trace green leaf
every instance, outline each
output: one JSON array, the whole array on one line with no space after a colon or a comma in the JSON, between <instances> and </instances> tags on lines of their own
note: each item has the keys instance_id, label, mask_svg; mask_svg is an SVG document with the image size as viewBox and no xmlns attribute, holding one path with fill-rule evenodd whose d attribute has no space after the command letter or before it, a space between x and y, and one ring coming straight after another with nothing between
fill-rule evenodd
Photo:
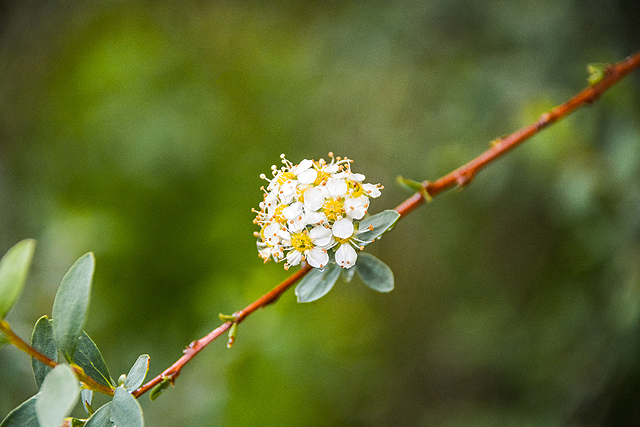
<instances>
[{"instance_id":1,"label":"green leaf","mask_svg":"<svg viewBox=\"0 0 640 427\"><path fill-rule=\"evenodd\" d=\"M36 397L35 395L11 411L0 424L0 427L40 427L37 419L35 406L36 402Z\"/></svg>"},{"instance_id":2,"label":"green leaf","mask_svg":"<svg viewBox=\"0 0 640 427\"><path fill-rule=\"evenodd\" d=\"M169 378L163 378L163 380L155 386L153 388L150 393L150 400L153 401L162 394L162 393L171 383L171 379Z\"/></svg>"},{"instance_id":3,"label":"green leaf","mask_svg":"<svg viewBox=\"0 0 640 427\"><path fill-rule=\"evenodd\" d=\"M109 427L115 425L111 420L112 407L112 403L108 402L97 410L89 419L85 425L85 427Z\"/></svg>"},{"instance_id":4,"label":"green leaf","mask_svg":"<svg viewBox=\"0 0 640 427\"><path fill-rule=\"evenodd\" d=\"M36 396L35 408L38 421L41 427L60 427L64 419L71 411L77 402L80 390L78 381L70 367L65 364L60 364L53 368L43 381L40 391Z\"/></svg>"},{"instance_id":5,"label":"green leaf","mask_svg":"<svg viewBox=\"0 0 640 427\"><path fill-rule=\"evenodd\" d=\"M89 301L90 291L95 262L93 254L88 252L78 260L70 269L63 278L55 298L52 312L54 337L59 349L69 362L73 360L73 355L84 325Z\"/></svg>"},{"instance_id":6,"label":"green leaf","mask_svg":"<svg viewBox=\"0 0 640 427\"><path fill-rule=\"evenodd\" d=\"M31 346L43 355L56 362L58 361L58 352L55 341L53 337L53 330L50 321L45 314L36 323L34 327L31 339ZM45 376L53 369L34 358L32 358L31 362L36 384L40 388Z\"/></svg>"},{"instance_id":7,"label":"green leaf","mask_svg":"<svg viewBox=\"0 0 640 427\"><path fill-rule=\"evenodd\" d=\"M320 298L329 292L335 283L339 276L342 268L336 264L328 264L322 272L320 269L314 269L306 275L296 287L295 292L298 302L311 302Z\"/></svg>"},{"instance_id":8,"label":"green leaf","mask_svg":"<svg viewBox=\"0 0 640 427\"><path fill-rule=\"evenodd\" d=\"M142 427L144 424L142 409L136 399L123 387L118 387L115 391L112 403L111 413L111 418L117 427Z\"/></svg>"},{"instance_id":9,"label":"green leaf","mask_svg":"<svg viewBox=\"0 0 640 427\"><path fill-rule=\"evenodd\" d=\"M369 243L373 241L385 232L391 229L400 217L400 214L394 210L386 210L380 213L363 219L359 224L359 228L362 232L358 233L357 238ZM372 229L368 231L363 231L371 226Z\"/></svg>"},{"instance_id":10,"label":"green leaf","mask_svg":"<svg viewBox=\"0 0 640 427\"><path fill-rule=\"evenodd\" d=\"M392 271L387 265L371 254L365 253L360 253L357 260L356 266L358 275L367 286L372 289L379 292L389 292L394 289L394 277Z\"/></svg>"},{"instance_id":11,"label":"green leaf","mask_svg":"<svg viewBox=\"0 0 640 427\"><path fill-rule=\"evenodd\" d=\"M78 340L77 346L74 355L74 362L83 369L86 374L99 384L108 387L115 387L115 383L111 377L109 370L104 359L94 341L88 335L84 330Z\"/></svg>"},{"instance_id":12,"label":"green leaf","mask_svg":"<svg viewBox=\"0 0 640 427\"><path fill-rule=\"evenodd\" d=\"M142 354L144 355L139 356L127 375L124 382L124 386L130 393L142 385L143 382L149 369L149 356L146 354Z\"/></svg>"},{"instance_id":13,"label":"green leaf","mask_svg":"<svg viewBox=\"0 0 640 427\"><path fill-rule=\"evenodd\" d=\"M20 294L23 287L35 248L35 241L31 239L26 239L16 244L4 255L0 261L0 320L4 318L13 305Z\"/></svg>"}]
</instances>

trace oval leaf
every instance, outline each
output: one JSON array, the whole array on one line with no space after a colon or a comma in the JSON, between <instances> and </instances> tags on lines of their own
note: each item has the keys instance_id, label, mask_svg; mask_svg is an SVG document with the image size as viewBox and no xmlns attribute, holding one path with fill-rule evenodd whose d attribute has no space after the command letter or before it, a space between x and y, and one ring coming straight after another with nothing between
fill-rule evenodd
<instances>
[{"instance_id":1,"label":"oval leaf","mask_svg":"<svg viewBox=\"0 0 640 427\"><path fill-rule=\"evenodd\" d=\"M113 388L116 385L111 377L107 366L98 348L92 339L87 335L85 331L82 331L82 335L78 339L78 343L74 355L74 362L83 369L86 374L98 383L104 386Z\"/></svg>"},{"instance_id":2,"label":"oval leaf","mask_svg":"<svg viewBox=\"0 0 640 427\"><path fill-rule=\"evenodd\" d=\"M358 275L367 286L372 289L379 292L388 292L394 289L394 277L390 268L384 263L373 255L366 253L361 253L358 257L356 265Z\"/></svg>"},{"instance_id":3,"label":"oval leaf","mask_svg":"<svg viewBox=\"0 0 640 427\"><path fill-rule=\"evenodd\" d=\"M400 217L400 214L394 210L386 210L380 213L363 219L359 225L359 229L364 231L360 233L358 233L357 238L369 243L373 241L385 232L391 229ZM371 226L373 230L365 231L364 230Z\"/></svg>"},{"instance_id":4,"label":"oval leaf","mask_svg":"<svg viewBox=\"0 0 640 427\"><path fill-rule=\"evenodd\" d=\"M69 366L65 364L60 364L53 369L45 378L42 384L40 391L36 396L35 408L38 421L41 427L59 427L64 419L70 412L76 404L79 395L80 389L78 382L73 372Z\"/></svg>"},{"instance_id":5,"label":"oval leaf","mask_svg":"<svg viewBox=\"0 0 640 427\"><path fill-rule=\"evenodd\" d=\"M53 331L50 320L44 315L35 324L31 339L31 346L39 352L57 363L58 352L53 335ZM40 387L46 375L53 369L32 357L31 364L37 386Z\"/></svg>"},{"instance_id":6,"label":"oval leaf","mask_svg":"<svg viewBox=\"0 0 640 427\"><path fill-rule=\"evenodd\" d=\"M87 422L84 427L109 427L114 425L111 419L111 408L112 404L110 401L101 407L91 416Z\"/></svg>"},{"instance_id":7,"label":"oval leaf","mask_svg":"<svg viewBox=\"0 0 640 427\"><path fill-rule=\"evenodd\" d=\"M36 397L35 395L11 411L0 424L0 427L40 427L40 426L37 420L35 405L36 401Z\"/></svg>"},{"instance_id":8,"label":"oval leaf","mask_svg":"<svg viewBox=\"0 0 640 427\"><path fill-rule=\"evenodd\" d=\"M142 354L144 355L139 356L127 375L124 384L125 388L130 392L131 392L138 388L143 382L149 369L149 356L146 354Z\"/></svg>"},{"instance_id":9,"label":"oval leaf","mask_svg":"<svg viewBox=\"0 0 640 427\"><path fill-rule=\"evenodd\" d=\"M89 301L90 290L95 263L93 253L87 253L74 264L63 278L55 298L52 312L54 337L58 347L69 363L73 359L73 355L84 325Z\"/></svg>"},{"instance_id":10,"label":"oval leaf","mask_svg":"<svg viewBox=\"0 0 640 427\"><path fill-rule=\"evenodd\" d=\"M35 248L35 241L31 239L26 239L16 244L4 255L0 261L0 320L3 319L15 302L23 287Z\"/></svg>"},{"instance_id":11,"label":"oval leaf","mask_svg":"<svg viewBox=\"0 0 640 427\"><path fill-rule=\"evenodd\" d=\"M115 391L112 403L111 414L111 419L113 420L117 427L141 427L144 425L142 409L136 399L123 387L118 387Z\"/></svg>"},{"instance_id":12,"label":"oval leaf","mask_svg":"<svg viewBox=\"0 0 640 427\"><path fill-rule=\"evenodd\" d=\"M322 272L320 269L314 269L305 276L298 285L295 290L298 302L311 302L316 300L327 294L331 289L340 275L342 268L336 264L328 264Z\"/></svg>"}]
</instances>

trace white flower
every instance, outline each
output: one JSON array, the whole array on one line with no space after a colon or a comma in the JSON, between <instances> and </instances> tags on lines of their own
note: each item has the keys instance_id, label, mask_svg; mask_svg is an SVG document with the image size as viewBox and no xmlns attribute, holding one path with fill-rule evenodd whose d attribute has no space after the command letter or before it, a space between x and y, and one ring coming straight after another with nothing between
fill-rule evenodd
<instances>
[{"instance_id":1,"label":"white flower","mask_svg":"<svg viewBox=\"0 0 640 427\"><path fill-rule=\"evenodd\" d=\"M262 187L264 195L259 205L254 223L260 226L260 231L253 233L258 237L257 248L260 257L266 261L270 259L279 262L286 259L285 268L300 264L304 259L311 267L322 268L331 260L329 250L334 253L335 262L346 269L352 267L357 259L357 249L361 250L366 242L357 238L358 234L367 230L358 230L359 221L365 216L369 207L369 198L380 196L381 185L364 183L365 176L351 171L351 159L335 157L329 152L330 162L305 159L295 166L281 154L283 166L279 169L275 166L271 167L273 178L269 180L263 173L261 177L269 182L267 188Z\"/></svg>"}]
</instances>

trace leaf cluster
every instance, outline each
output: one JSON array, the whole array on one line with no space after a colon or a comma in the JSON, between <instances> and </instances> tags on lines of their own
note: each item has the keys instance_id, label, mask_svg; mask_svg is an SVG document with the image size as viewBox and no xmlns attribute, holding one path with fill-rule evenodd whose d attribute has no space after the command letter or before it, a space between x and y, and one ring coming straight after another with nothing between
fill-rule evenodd
<instances>
[{"instance_id":1,"label":"leaf cluster","mask_svg":"<svg viewBox=\"0 0 640 427\"><path fill-rule=\"evenodd\" d=\"M120 384L116 384L98 347L84 330L95 263L93 253L87 253L78 259L64 276L58 289L52 308L52 319L42 315L33 328L30 347L25 345L32 356L32 369L39 392L10 412L0 423L0 427L20 426L25 427L59 427L66 420L71 426L106 427L116 425L120 427L140 427L144 425L142 410L132 392L142 385L149 368L149 355L140 356L127 375L123 375ZM0 261L0 320L3 332L9 341L16 339L4 318L17 299L24 285L35 248L34 240L24 240L13 246ZM95 410L91 406L94 390L114 397L111 401ZM67 418L76 404L80 395L88 415L87 419Z\"/></svg>"}]
</instances>

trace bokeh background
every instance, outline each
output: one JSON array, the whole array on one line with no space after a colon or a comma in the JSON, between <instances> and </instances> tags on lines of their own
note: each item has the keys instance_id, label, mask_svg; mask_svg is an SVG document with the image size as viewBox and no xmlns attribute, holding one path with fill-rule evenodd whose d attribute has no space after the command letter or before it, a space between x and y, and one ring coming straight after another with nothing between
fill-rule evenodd
<instances>
[{"instance_id":1,"label":"bokeh background","mask_svg":"<svg viewBox=\"0 0 640 427\"><path fill-rule=\"evenodd\" d=\"M449 1L445 0L377 2L87 1L0 1L0 252L27 236L39 241L25 293L8 317L16 330L27 339L37 317L50 312L55 291L64 273L83 252L95 251L97 265L87 330L99 345L115 377L127 371L140 353L151 354L151 377L178 359L184 346L220 324L216 315L241 309L288 276L280 264L263 265L256 252L252 209L261 200L260 177L285 152L290 160L326 157L328 150L355 159L353 169L386 186L382 196L372 202L371 212L392 208L411 194L395 184L395 176L433 180L480 154L492 139L527 125L586 86L586 63L619 61L640 48L640 4L634 0ZM636 71L591 106L553 126L485 170L465 191L449 191L401 221L384 239L368 248L395 271L396 290L378 295L358 282L340 284L315 304L297 304L292 291L242 324L235 347L228 351L223 340L214 343L184 369L175 386L154 402L141 398L147 425L320 426L471 426L638 425L640 421L640 75ZM0 418L36 392L28 358L9 345L0 349Z\"/></svg>"}]
</instances>

